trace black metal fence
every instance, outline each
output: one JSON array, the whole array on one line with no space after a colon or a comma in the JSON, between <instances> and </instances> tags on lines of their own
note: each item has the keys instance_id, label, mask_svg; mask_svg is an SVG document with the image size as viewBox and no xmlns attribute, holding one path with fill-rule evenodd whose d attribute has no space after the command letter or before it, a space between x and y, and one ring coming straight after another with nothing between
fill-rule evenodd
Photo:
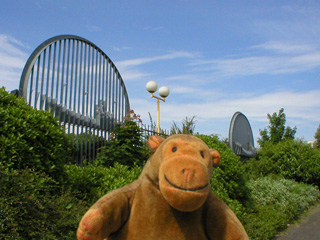
<instances>
[{"instance_id":1,"label":"black metal fence","mask_svg":"<svg viewBox=\"0 0 320 240\"><path fill-rule=\"evenodd\" d=\"M72 137L73 144L75 147L71 161L79 165L83 165L85 161L86 162L90 162L94 160L99 152L105 147L107 142L110 138L108 134L105 138L105 136L98 135L94 130L87 128L85 132L81 134L70 134L71 139ZM170 135L169 131L161 129L159 134L155 131L153 127L148 125L138 124L142 132L143 139L146 141L153 135L159 135L165 138Z\"/></svg>"}]
</instances>

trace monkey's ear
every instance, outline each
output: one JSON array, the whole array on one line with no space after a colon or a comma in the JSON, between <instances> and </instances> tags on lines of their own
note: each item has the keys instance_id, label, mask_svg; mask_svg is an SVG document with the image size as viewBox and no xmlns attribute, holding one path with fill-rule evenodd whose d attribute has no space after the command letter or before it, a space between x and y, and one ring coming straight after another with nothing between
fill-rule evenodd
<instances>
[{"instance_id":1,"label":"monkey's ear","mask_svg":"<svg viewBox=\"0 0 320 240\"><path fill-rule=\"evenodd\" d=\"M165 139L159 136L151 136L148 140L148 147L151 152L154 153L159 146L164 140Z\"/></svg>"},{"instance_id":2,"label":"monkey's ear","mask_svg":"<svg viewBox=\"0 0 320 240\"><path fill-rule=\"evenodd\" d=\"M213 166L217 166L219 164L221 157L220 153L216 150L214 149L210 149L210 153L212 157Z\"/></svg>"}]
</instances>

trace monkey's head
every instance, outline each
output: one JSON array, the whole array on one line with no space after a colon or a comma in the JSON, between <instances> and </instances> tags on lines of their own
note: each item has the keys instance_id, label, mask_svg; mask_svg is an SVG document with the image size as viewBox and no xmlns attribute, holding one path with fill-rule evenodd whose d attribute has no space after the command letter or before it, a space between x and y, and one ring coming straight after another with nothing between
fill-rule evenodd
<instances>
[{"instance_id":1,"label":"monkey's head","mask_svg":"<svg viewBox=\"0 0 320 240\"><path fill-rule=\"evenodd\" d=\"M154 171L151 175L155 176L154 178L158 183L160 191L170 206L180 211L189 212L194 211L201 207L206 200L210 190L210 178L212 171L212 167L218 164L220 160L220 155L218 151L209 149L207 145L200 139L190 135L184 135L174 135L166 139L158 136L152 136L148 141L148 145L150 150L153 154L148 163L150 165L149 171Z\"/></svg>"}]
</instances>

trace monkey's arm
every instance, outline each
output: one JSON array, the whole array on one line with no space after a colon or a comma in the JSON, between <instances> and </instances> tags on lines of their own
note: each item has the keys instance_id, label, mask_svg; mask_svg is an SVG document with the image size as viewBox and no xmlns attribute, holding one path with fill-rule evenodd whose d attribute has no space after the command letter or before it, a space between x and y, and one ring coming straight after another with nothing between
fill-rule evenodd
<instances>
[{"instance_id":1,"label":"monkey's arm","mask_svg":"<svg viewBox=\"0 0 320 240\"><path fill-rule=\"evenodd\" d=\"M77 236L78 240L101 240L108 237L112 233L118 230L126 221L129 215L130 211L130 200L134 193L136 188L132 188L133 184L131 184L125 187L111 192L107 194L101 198L89 209L80 222L77 232Z\"/></svg>"},{"instance_id":2,"label":"monkey's arm","mask_svg":"<svg viewBox=\"0 0 320 240\"><path fill-rule=\"evenodd\" d=\"M250 240L244 228L241 223L231 209L224 203L218 197L212 193L210 193L206 204L207 216L206 228L209 239L233 240Z\"/></svg>"}]
</instances>

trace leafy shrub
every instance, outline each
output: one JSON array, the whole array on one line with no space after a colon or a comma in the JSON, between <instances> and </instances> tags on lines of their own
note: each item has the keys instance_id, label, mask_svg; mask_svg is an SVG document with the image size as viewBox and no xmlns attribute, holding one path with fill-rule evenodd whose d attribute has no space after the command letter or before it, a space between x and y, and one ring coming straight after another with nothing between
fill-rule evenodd
<instances>
[{"instance_id":1,"label":"leafy shrub","mask_svg":"<svg viewBox=\"0 0 320 240\"><path fill-rule=\"evenodd\" d=\"M6 240L21 239L75 239L76 229L84 211L89 207L88 204L75 198L74 193L69 191L57 190L58 184L51 178L41 173L37 173L30 170L16 170L9 169L0 171L0 239L8 239Z\"/></svg>"},{"instance_id":2,"label":"leafy shrub","mask_svg":"<svg viewBox=\"0 0 320 240\"><path fill-rule=\"evenodd\" d=\"M239 159L225 143L220 141L217 136L196 135L201 139L207 144L210 149L214 149L218 150L221 155L221 160L218 166L215 167L212 174L211 181L212 190L236 213L239 218L243 212L243 208L242 204L244 204L248 198L248 189L247 189L244 177L244 170L243 163Z\"/></svg>"},{"instance_id":3,"label":"leafy shrub","mask_svg":"<svg viewBox=\"0 0 320 240\"><path fill-rule=\"evenodd\" d=\"M77 164L81 165L84 163L88 163L92 162L93 158L93 155L96 156L100 153L103 148L104 150L106 143L107 145L107 140L103 137L95 135L95 137L92 132L88 131L87 133L75 134L71 134L69 135L71 140L69 140L73 143L74 147L72 153L72 160L67 163L73 164ZM79 146L83 146L82 148Z\"/></svg>"},{"instance_id":4,"label":"leafy shrub","mask_svg":"<svg viewBox=\"0 0 320 240\"><path fill-rule=\"evenodd\" d=\"M248 181L248 185L250 192L251 203L253 204L251 211L244 216L242 220L245 227L249 235L250 239L255 240L253 239L265 240L270 239L275 236L278 231L284 229L287 225L290 222L303 211L319 199L320 193L317 187L295 182L294 180L288 180L275 176L270 176Z\"/></svg>"},{"instance_id":5,"label":"leafy shrub","mask_svg":"<svg viewBox=\"0 0 320 240\"><path fill-rule=\"evenodd\" d=\"M250 172L252 177L265 176L269 174L278 174L286 178L295 180L299 182L303 182L320 186L320 151L303 142L300 140L285 140L287 141L282 141L276 144L269 143L259 150L256 157L258 159L251 159L246 166L247 172Z\"/></svg>"},{"instance_id":6,"label":"leafy shrub","mask_svg":"<svg viewBox=\"0 0 320 240\"><path fill-rule=\"evenodd\" d=\"M0 167L4 166L11 169L23 169L28 168L43 172L52 177L57 181L61 181L64 175L63 171L65 162L68 160L71 147L71 142L61 127L49 112L41 111L36 110L27 105L23 98L18 98L13 95L6 92L4 88L0 88L0 120Z\"/></svg>"},{"instance_id":7,"label":"leafy shrub","mask_svg":"<svg viewBox=\"0 0 320 240\"><path fill-rule=\"evenodd\" d=\"M106 168L102 166L97 166L89 165L81 167L74 165L70 165L66 166L66 171L68 175L69 179L69 184L71 188L75 191L79 192L79 196L81 196L81 199L85 200L91 203L91 204L107 193L118 188L120 188L132 182L138 178L142 170L142 167L136 166L129 169L129 167L115 162L114 167Z\"/></svg>"},{"instance_id":8,"label":"leafy shrub","mask_svg":"<svg viewBox=\"0 0 320 240\"><path fill-rule=\"evenodd\" d=\"M111 135L111 140L109 140L104 148L98 155L95 161L95 165L102 165L107 167L112 166L117 162L125 165L132 166L136 164L142 166L148 158L149 152L143 139L142 131L135 121L135 120L139 120L139 116L130 111L133 116L126 118L123 124L117 124L115 129Z\"/></svg>"}]
</instances>

